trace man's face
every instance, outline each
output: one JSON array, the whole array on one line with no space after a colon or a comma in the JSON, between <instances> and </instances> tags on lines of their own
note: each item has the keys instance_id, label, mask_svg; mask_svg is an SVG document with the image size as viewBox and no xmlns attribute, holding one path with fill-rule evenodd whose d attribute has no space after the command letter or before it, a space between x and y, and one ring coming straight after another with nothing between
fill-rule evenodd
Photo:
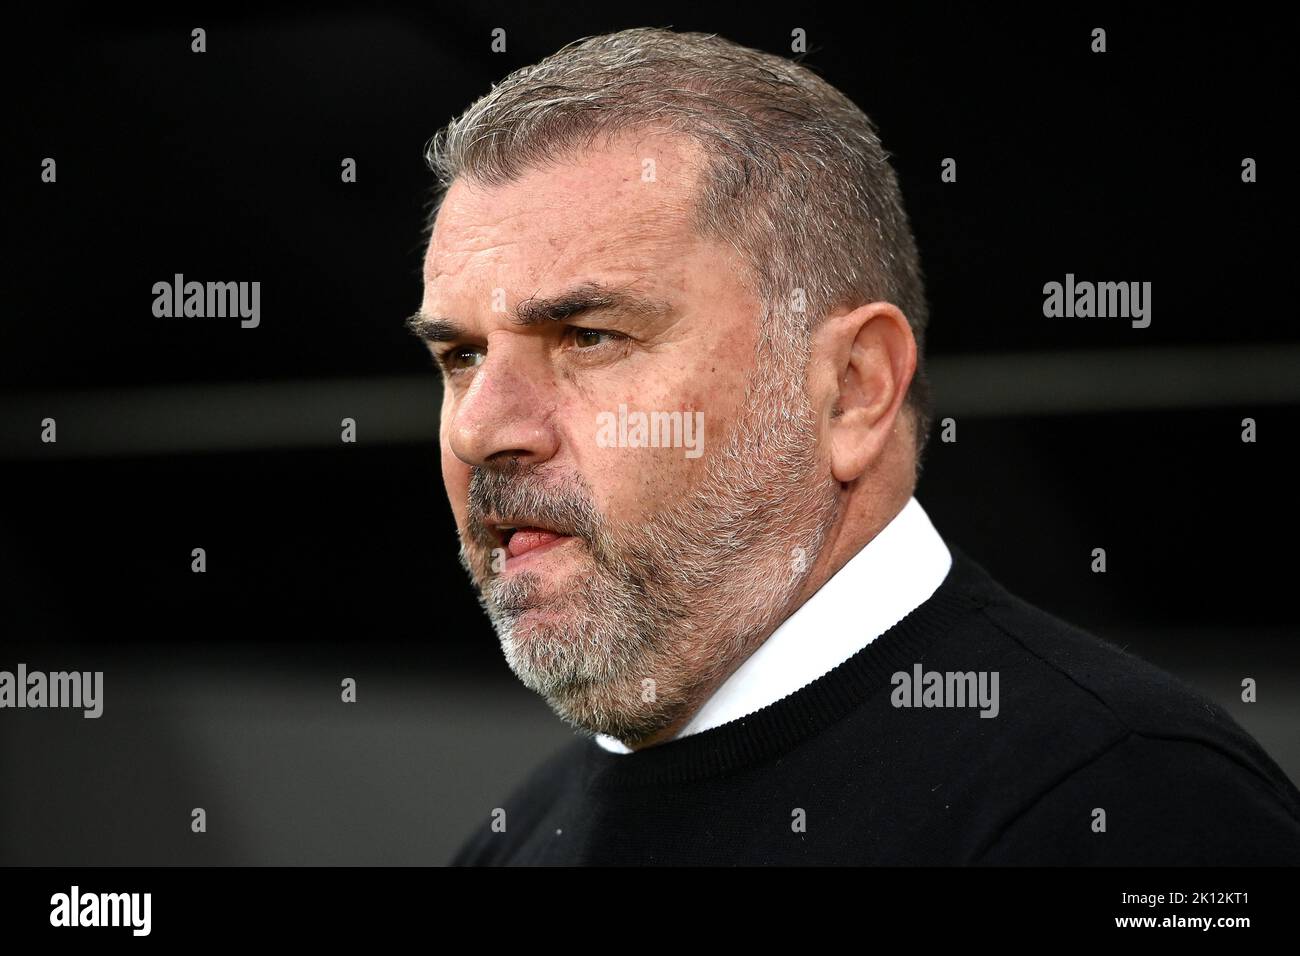
<instances>
[{"instance_id":1,"label":"man's face","mask_svg":"<svg viewBox=\"0 0 1300 956\"><path fill-rule=\"evenodd\" d=\"M789 601L817 552L836 503L828 468L818 453L818 418L803 398L800 357L759 342L762 309L743 283L741 261L733 249L697 236L689 223L697 155L683 140L645 135L621 139L500 187L455 181L443 201L425 260L422 314L444 322L430 346L443 367L444 391L440 431L442 472L461 540L460 559L476 584L513 671L571 724L629 740L647 739L687 715L687 704L728 674Z\"/></svg>"}]
</instances>

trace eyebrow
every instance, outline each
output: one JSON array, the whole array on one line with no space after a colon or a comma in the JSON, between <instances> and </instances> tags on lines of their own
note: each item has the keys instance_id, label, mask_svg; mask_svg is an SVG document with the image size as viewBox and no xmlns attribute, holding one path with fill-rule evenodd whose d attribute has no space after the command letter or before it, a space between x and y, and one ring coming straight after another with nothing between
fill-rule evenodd
<instances>
[{"instance_id":1,"label":"eyebrow","mask_svg":"<svg viewBox=\"0 0 1300 956\"><path fill-rule=\"evenodd\" d=\"M595 282L586 282L552 297L542 298L536 295L517 304L510 320L517 327L532 327L552 321L557 322L594 312L617 312L639 318L653 319L667 314L672 309L667 302L636 293L626 286L617 287ZM451 320L418 312L405 319L405 327L414 335L429 342L453 342L469 338L467 330Z\"/></svg>"}]
</instances>

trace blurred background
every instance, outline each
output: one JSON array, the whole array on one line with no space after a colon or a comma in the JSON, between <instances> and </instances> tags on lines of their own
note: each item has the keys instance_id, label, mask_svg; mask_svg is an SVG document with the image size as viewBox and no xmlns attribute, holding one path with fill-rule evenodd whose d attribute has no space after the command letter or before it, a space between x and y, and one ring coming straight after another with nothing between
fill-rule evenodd
<instances>
[{"instance_id":1,"label":"blurred background","mask_svg":"<svg viewBox=\"0 0 1300 956\"><path fill-rule=\"evenodd\" d=\"M0 864L441 864L526 772L572 733L511 675L462 570L438 464L439 377L401 321L421 303L422 222L432 193L424 142L494 82L578 37L641 24L705 30L789 56L792 29L807 30L809 63L875 119L900 176L928 277L936 419L957 419L957 443L932 438L917 495L940 531L1018 595L1170 670L1227 708L1295 780L1300 779L1300 661L1294 626L1295 444L1300 415L1300 337L1295 333L1286 156L1285 33L1246 8L1203 21L1117 7L1001 15L982 10L791 7L782 19L730 6L566 4L561 10L495 2L489 11L449 3L237 15L215 7L163 14L88 14L16 24L9 60L13 147L5 153L11 249L0 341L0 670L104 670L104 716L88 721L77 711L0 710ZM1152 323L1042 317L1042 285L1065 278L1152 282ZM202 281L261 281L261 321L154 318L151 286L178 273ZM207 809L208 833L190 833L190 808ZM1092 28L1107 29L1109 52L1089 53ZM357 420L357 444L339 442L341 418ZM57 185L39 181L42 158L57 159ZM1258 160L1259 183L1241 183L1242 158ZM1092 548L1107 549L1108 573L1090 573ZM58 444L39 441L44 417L57 419ZM1240 702L1242 678L1258 680L1258 702ZM939 181L944 157L958 159L958 182ZM357 680L357 704L339 702L343 678ZM207 30L207 53L190 53L192 28ZM344 157L357 160L357 183L339 181ZM207 573L190 572L194 547L207 549ZM1244 417L1257 420L1258 442L1239 440ZM490 50L495 27L506 30L507 52Z\"/></svg>"}]
</instances>

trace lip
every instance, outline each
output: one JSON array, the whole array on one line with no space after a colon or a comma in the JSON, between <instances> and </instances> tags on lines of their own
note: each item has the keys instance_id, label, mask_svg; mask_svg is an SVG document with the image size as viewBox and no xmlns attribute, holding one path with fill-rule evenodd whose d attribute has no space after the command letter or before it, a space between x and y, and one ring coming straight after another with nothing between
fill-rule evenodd
<instances>
[{"instance_id":1,"label":"lip","mask_svg":"<svg viewBox=\"0 0 1300 956\"><path fill-rule=\"evenodd\" d=\"M519 518L499 517L495 515L489 515L484 519L483 524L504 547L505 541L505 535L503 528L507 527L514 528L526 527L553 533L560 534L558 530L527 518Z\"/></svg>"},{"instance_id":2,"label":"lip","mask_svg":"<svg viewBox=\"0 0 1300 956\"><path fill-rule=\"evenodd\" d=\"M574 536L560 536L551 541L529 550L517 556L508 556L503 566L503 571L511 571L543 558L550 552L562 547L567 543L577 540Z\"/></svg>"}]
</instances>

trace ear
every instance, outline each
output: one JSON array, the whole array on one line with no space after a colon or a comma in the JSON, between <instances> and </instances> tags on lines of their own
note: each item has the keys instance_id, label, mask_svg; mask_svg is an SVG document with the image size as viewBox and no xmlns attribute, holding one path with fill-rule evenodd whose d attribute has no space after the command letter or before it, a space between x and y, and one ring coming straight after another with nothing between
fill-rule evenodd
<instances>
[{"instance_id":1,"label":"ear","mask_svg":"<svg viewBox=\"0 0 1300 956\"><path fill-rule=\"evenodd\" d=\"M884 452L916 368L917 354L915 339L904 314L890 302L872 302L843 314L827 316L814 335L812 357L812 386L825 416L830 462L835 479L845 484L861 476Z\"/></svg>"}]
</instances>

